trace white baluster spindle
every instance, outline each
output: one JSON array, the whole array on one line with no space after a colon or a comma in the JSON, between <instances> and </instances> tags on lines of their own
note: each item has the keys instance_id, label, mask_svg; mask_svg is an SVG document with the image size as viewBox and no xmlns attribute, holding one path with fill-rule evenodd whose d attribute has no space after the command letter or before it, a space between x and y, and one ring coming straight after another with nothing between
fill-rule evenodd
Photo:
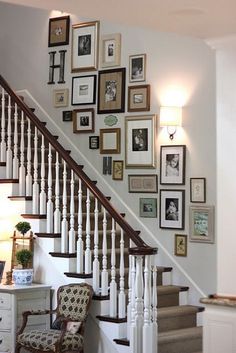
<instances>
[{"instance_id":1,"label":"white baluster spindle","mask_svg":"<svg viewBox=\"0 0 236 353\"><path fill-rule=\"evenodd\" d=\"M40 214L46 214L46 201L45 182L45 144L44 137L42 134L41 139L41 172L40 170L41 176L41 182L40 199Z\"/></svg>"},{"instance_id":2,"label":"white baluster spindle","mask_svg":"<svg viewBox=\"0 0 236 353\"><path fill-rule=\"evenodd\" d=\"M24 147L25 149L24 140L24 114L22 110L21 115L21 125L20 144L20 159L19 178L19 194L20 196L24 196L26 192L26 181L24 161Z\"/></svg>"},{"instance_id":3,"label":"white baluster spindle","mask_svg":"<svg viewBox=\"0 0 236 353\"><path fill-rule=\"evenodd\" d=\"M11 102L11 98L8 94L8 115L7 136L7 142L6 161L6 178L8 179L12 178L12 158L11 139Z\"/></svg>"},{"instance_id":4,"label":"white baluster spindle","mask_svg":"<svg viewBox=\"0 0 236 353\"><path fill-rule=\"evenodd\" d=\"M88 188L87 187L87 191L86 208L86 240L85 259L85 273L87 274L91 273L91 251L90 247L91 243L90 238L91 227L90 222L90 192Z\"/></svg>"},{"instance_id":5,"label":"white baluster spindle","mask_svg":"<svg viewBox=\"0 0 236 353\"><path fill-rule=\"evenodd\" d=\"M101 284L101 294L104 296L108 295L108 280L107 261L107 220L106 211L104 207L103 210L103 235L102 254L102 265Z\"/></svg>"},{"instance_id":6,"label":"white baluster spindle","mask_svg":"<svg viewBox=\"0 0 236 353\"><path fill-rule=\"evenodd\" d=\"M71 172L71 185L70 204L70 221L69 240L69 253L74 253L75 251L75 231L74 226L75 220L74 222L75 216L75 209L74 190L74 173L72 169Z\"/></svg>"},{"instance_id":7,"label":"white baluster spindle","mask_svg":"<svg viewBox=\"0 0 236 353\"><path fill-rule=\"evenodd\" d=\"M5 133L6 135L5 128L5 95L5 91L3 87L2 90L2 96L1 101L2 105L1 110L2 114L1 115L1 142L0 146L1 150L1 162L6 162L6 148Z\"/></svg>"},{"instance_id":8,"label":"white baluster spindle","mask_svg":"<svg viewBox=\"0 0 236 353\"><path fill-rule=\"evenodd\" d=\"M53 210L52 191L52 148L50 143L49 142L48 161L48 192L47 211L47 233L52 233L53 231Z\"/></svg>"},{"instance_id":9,"label":"white baluster spindle","mask_svg":"<svg viewBox=\"0 0 236 353\"><path fill-rule=\"evenodd\" d=\"M127 339L130 340L131 321L131 317L132 301L132 260L133 256L131 255L129 255L129 265L128 282L128 297L127 314ZM131 249L131 241L129 241L129 246Z\"/></svg>"},{"instance_id":10,"label":"white baluster spindle","mask_svg":"<svg viewBox=\"0 0 236 353\"><path fill-rule=\"evenodd\" d=\"M121 229L120 246L120 276L119 289L119 293L118 304L119 310L118 314L119 318L125 318L126 314L126 307L125 302L126 304L125 295L125 289L124 291L125 281L124 276L125 276L124 257L124 233L123 229Z\"/></svg>"},{"instance_id":11,"label":"white baluster spindle","mask_svg":"<svg viewBox=\"0 0 236 353\"><path fill-rule=\"evenodd\" d=\"M96 294L99 294L99 281L100 269L100 265L98 257L99 238L98 225L98 202L97 198L95 198L94 217L94 252L93 271L93 289Z\"/></svg>"},{"instance_id":12,"label":"white baluster spindle","mask_svg":"<svg viewBox=\"0 0 236 353\"><path fill-rule=\"evenodd\" d=\"M78 231L77 250L77 272L79 273L83 273L83 269L84 269L83 265L84 247L82 235L82 186L81 179L79 179L78 198Z\"/></svg>"},{"instance_id":13,"label":"white baluster spindle","mask_svg":"<svg viewBox=\"0 0 236 353\"><path fill-rule=\"evenodd\" d=\"M152 342L152 332L151 311L151 277L150 260L150 256L146 255L145 258L144 279L144 316L143 337L143 352L149 351L150 349L150 342Z\"/></svg>"},{"instance_id":14,"label":"white baluster spindle","mask_svg":"<svg viewBox=\"0 0 236 353\"><path fill-rule=\"evenodd\" d=\"M116 235L115 222L113 218L112 217L112 221L111 240L111 273L110 292L110 316L112 317L116 317L117 315L117 292L116 273L116 252L115 241Z\"/></svg>"},{"instance_id":15,"label":"white baluster spindle","mask_svg":"<svg viewBox=\"0 0 236 353\"><path fill-rule=\"evenodd\" d=\"M26 196L32 196L32 181L31 164L31 128L30 119L28 119L27 137L27 166L26 183Z\"/></svg>"},{"instance_id":16,"label":"white baluster spindle","mask_svg":"<svg viewBox=\"0 0 236 353\"><path fill-rule=\"evenodd\" d=\"M35 126L34 144L34 173L33 178L34 176L33 189L33 214L38 214L39 212L39 193L38 174L38 132L36 127Z\"/></svg>"},{"instance_id":17,"label":"white baluster spindle","mask_svg":"<svg viewBox=\"0 0 236 353\"><path fill-rule=\"evenodd\" d=\"M14 140L13 157L13 177L14 179L18 179L19 166L18 153L18 108L16 103L15 102L14 120ZM22 113L21 118L22 116L21 122L24 117L23 112ZM23 122L24 124L24 119Z\"/></svg>"},{"instance_id":18,"label":"white baluster spindle","mask_svg":"<svg viewBox=\"0 0 236 353\"><path fill-rule=\"evenodd\" d=\"M136 262L136 273L135 290L136 294L135 309L135 321L137 329L137 349L138 347L137 353L142 353L142 345L143 339L142 335L143 325L143 277L142 264L143 258L139 255L135 257L137 258Z\"/></svg>"},{"instance_id":19,"label":"white baluster spindle","mask_svg":"<svg viewBox=\"0 0 236 353\"><path fill-rule=\"evenodd\" d=\"M59 175L60 167L59 160L59 156L57 151L56 154L55 173L55 202L54 221L54 233L60 233L61 229L61 220L60 201L60 194Z\"/></svg>"},{"instance_id":20,"label":"white baluster spindle","mask_svg":"<svg viewBox=\"0 0 236 353\"><path fill-rule=\"evenodd\" d=\"M131 256L131 290L132 288L131 295L131 316L130 337L130 351L133 353L137 353L138 351L138 339L137 335L138 335L137 331L136 320L136 293L135 289L136 275L136 269L135 264L136 266L136 261L135 256Z\"/></svg>"},{"instance_id":21,"label":"white baluster spindle","mask_svg":"<svg viewBox=\"0 0 236 353\"><path fill-rule=\"evenodd\" d=\"M157 268L155 265L153 268L153 277L152 296L152 326L153 330L152 335L152 353L157 353L158 351L158 333L157 314Z\"/></svg>"},{"instance_id":22,"label":"white baluster spindle","mask_svg":"<svg viewBox=\"0 0 236 353\"><path fill-rule=\"evenodd\" d=\"M64 160L63 165L64 165L63 172L63 185L62 210L62 215L61 234L61 252L64 253L68 252L68 230L67 211L67 174L66 163Z\"/></svg>"}]
</instances>

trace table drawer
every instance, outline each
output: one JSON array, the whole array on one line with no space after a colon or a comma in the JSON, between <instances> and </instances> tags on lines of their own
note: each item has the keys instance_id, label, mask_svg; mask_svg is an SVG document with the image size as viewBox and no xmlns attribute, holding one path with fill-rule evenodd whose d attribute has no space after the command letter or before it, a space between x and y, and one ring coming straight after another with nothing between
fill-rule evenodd
<instances>
[{"instance_id":1,"label":"table drawer","mask_svg":"<svg viewBox=\"0 0 236 353\"><path fill-rule=\"evenodd\" d=\"M0 293L0 309L10 309L11 305L11 295L7 293Z\"/></svg>"},{"instance_id":2,"label":"table drawer","mask_svg":"<svg viewBox=\"0 0 236 353\"><path fill-rule=\"evenodd\" d=\"M11 333L7 332L0 332L0 352L12 352L12 344Z\"/></svg>"},{"instance_id":3,"label":"table drawer","mask_svg":"<svg viewBox=\"0 0 236 353\"><path fill-rule=\"evenodd\" d=\"M11 324L12 318L11 311L9 310L0 310L0 330L4 329L5 330L10 329L12 325Z\"/></svg>"}]
</instances>

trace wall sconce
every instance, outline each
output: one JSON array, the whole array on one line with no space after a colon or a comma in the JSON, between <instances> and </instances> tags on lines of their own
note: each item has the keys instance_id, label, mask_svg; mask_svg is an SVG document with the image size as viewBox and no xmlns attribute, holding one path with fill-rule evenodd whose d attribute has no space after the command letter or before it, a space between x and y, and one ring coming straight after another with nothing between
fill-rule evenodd
<instances>
[{"instance_id":1,"label":"wall sconce","mask_svg":"<svg viewBox=\"0 0 236 353\"><path fill-rule=\"evenodd\" d=\"M167 130L169 134L169 137L172 141L176 132L177 126L181 126L182 118L182 107L176 107L166 106L162 106L164 107L160 107L160 126L163 127L167 127Z\"/></svg>"}]
</instances>

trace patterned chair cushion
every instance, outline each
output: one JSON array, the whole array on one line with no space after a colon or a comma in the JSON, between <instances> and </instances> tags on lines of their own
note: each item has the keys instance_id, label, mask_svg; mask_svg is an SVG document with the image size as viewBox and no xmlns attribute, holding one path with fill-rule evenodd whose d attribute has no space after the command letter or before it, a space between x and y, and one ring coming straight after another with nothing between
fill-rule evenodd
<instances>
[{"instance_id":1,"label":"patterned chair cushion","mask_svg":"<svg viewBox=\"0 0 236 353\"><path fill-rule=\"evenodd\" d=\"M17 339L17 342L26 347L40 350L46 352L50 350L55 352L55 344L59 338L61 332L57 330L44 330L40 331L38 330L34 330L29 332L25 332L19 335ZM83 346L83 336L79 334L71 334L70 332L66 332L63 340L62 345L61 351L74 350L80 350Z\"/></svg>"}]
</instances>

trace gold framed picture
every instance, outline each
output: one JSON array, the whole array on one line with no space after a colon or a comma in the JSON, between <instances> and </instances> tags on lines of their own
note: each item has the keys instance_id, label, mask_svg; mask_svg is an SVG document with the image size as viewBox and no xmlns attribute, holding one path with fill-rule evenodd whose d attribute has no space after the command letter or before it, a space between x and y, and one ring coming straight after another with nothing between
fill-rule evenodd
<instances>
[{"instance_id":1,"label":"gold framed picture","mask_svg":"<svg viewBox=\"0 0 236 353\"><path fill-rule=\"evenodd\" d=\"M55 89L53 92L53 97L54 107L64 107L68 106L68 102L69 90L67 89Z\"/></svg>"},{"instance_id":2,"label":"gold framed picture","mask_svg":"<svg viewBox=\"0 0 236 353\"><path fill-rule=\"evenodd\" d=\"M73 110L73 132L76 133L83 133L94 132L94 109L76 109L78 110Z\"/></svg>"},{"instance_id":3,"label":"gold framed picture","mask_svg":"<svg viewBox=\"0 0 236 353\"><path fill-rule=\"evenodd\" d=\"M112 34L104 35L102 36L100 42L100 64L102 68L108 67L119 66L120 64L121 41L121 34L119 33L114 33L116 34Z\"/></svg>"},{"instance_id":4,"label":"gold framed picture","mask_svg":"<svg viewBox=\"0 0 236 353\"><path fill-rule=\"evenodd\" d=\"M113 180L123 180L123 161L121 160L113 160L112 177Z\"/></svg>"},{"instance_id":5,"label":"gold framed picture","mask_svg":"<svg viewBox=\"0 0 236 353\"><path fill-rule=\"evenodd\" d=\"M187 235L179 234L175 234L175 255L178 256L186 257L187 255Z\"/></svg>"},{"instance_id":6,"label":"gold framed picture","mask_svg":"<svg viewBox=\"0 0 236 353\"><path fill-rule=\"evenodd\" d=\"M119 128L111 128L109 129L100 129L100 153L103 154L119 154L120 152L120 140L121 132L120 134L121 129Z\"/></svg>"},{"instance_id":7,"label":"gold framed picture","mask_svg":"<svg viewBox=\"0 0 236 353\"><path fill-rule=\"evenodd\" d=\"M146 111L150 111L150 85L138 85L134 86L129 86L128 89L128 110L129 112Z\"/></svg>"}]
</instances>

